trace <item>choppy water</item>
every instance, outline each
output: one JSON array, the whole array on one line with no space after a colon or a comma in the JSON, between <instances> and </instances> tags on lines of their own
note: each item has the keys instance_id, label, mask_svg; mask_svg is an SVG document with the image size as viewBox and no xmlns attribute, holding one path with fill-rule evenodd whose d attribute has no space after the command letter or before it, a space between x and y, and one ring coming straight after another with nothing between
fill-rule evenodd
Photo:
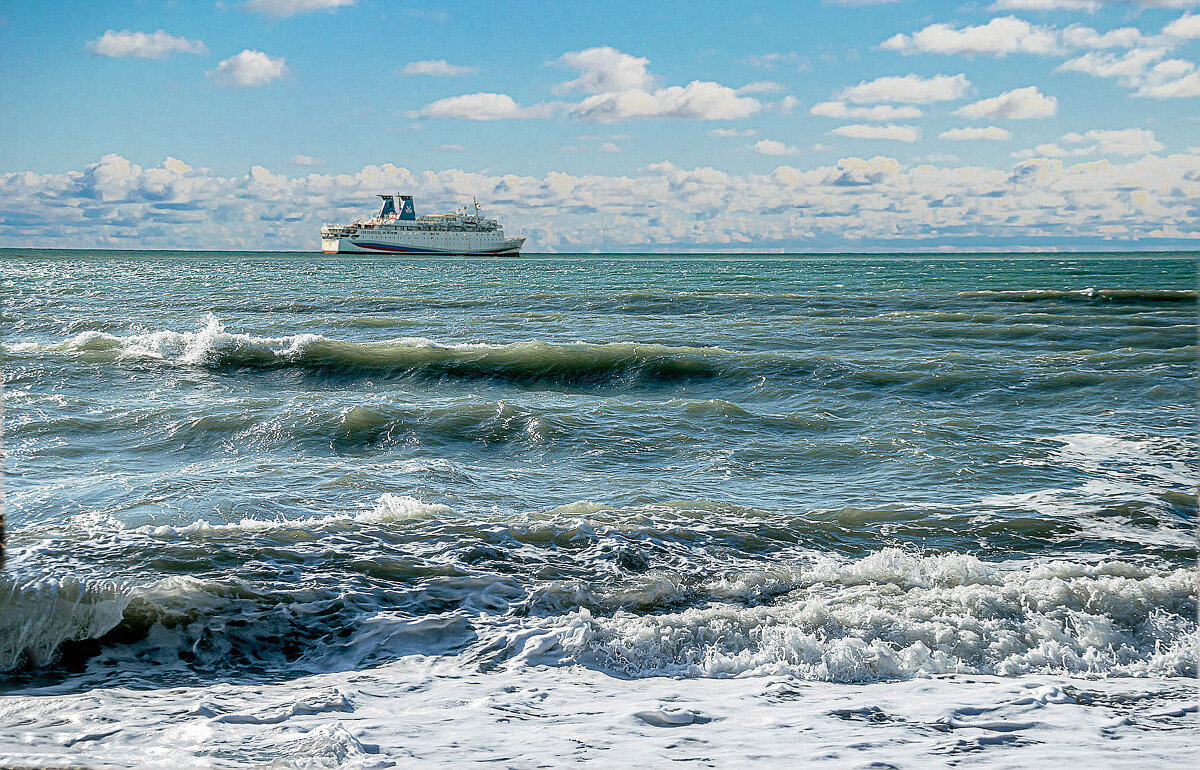
<instances>
[{"instance_id":1,"label":"choppy water","mask_svg":"<svg viewBox=\"0 0 1200 770\"><path fill-rule=\"evenodd\" d=\"M385 726L413 702L415 665L443 697L431 714L460 702L451 682L474 682L501 700L528 681L551 679L543 694L584 686L622 699L675 683L663 703L693 698L701 710L637 712L635 723L653 733L666 718L697 732L726 721L709 679L738 678L764 715L798 708L779 688L802 688L824 719L862 731L897 730L896 742L927 740L930 753L1023 762L1103 709L1099 730L1150 764L1178 761L1196 721L1197 308L1195 255L1118 258L590 258L412 261L280 255L7 251L0 258L3 280L4 421L8 556L0 582L0 713L0 754L23 760L137 763L129 752L174 724L208 729L184 754L199 763L315 762L370 765L395 761L406 734ZM1035 739L1027 722L969 723L982 681L999 688L1041 688L1038 703L1073 715ZM926 682L953 713L919 724L887 716L879 704ZM257 749L213 724L257 725ZM61 727L92 709L109 714L102 726ZM871 699L861 712L833 707L848 692ZM710 738L709 759L750 761L754 753L723 753ZM472 743L467 727L428 750ZM171 718L154 697L190 705ZM513 694L509 709L540 704Z\"/></svg>"}]
</instances>

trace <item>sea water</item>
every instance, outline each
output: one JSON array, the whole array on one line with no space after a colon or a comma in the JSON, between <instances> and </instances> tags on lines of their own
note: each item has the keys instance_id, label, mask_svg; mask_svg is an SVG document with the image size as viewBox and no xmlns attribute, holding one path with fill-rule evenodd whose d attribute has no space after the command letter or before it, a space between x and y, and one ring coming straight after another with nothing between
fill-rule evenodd
<instances>
[{"instance_id":1,"label":"sea water","mask_svg":"<svg viewBox=\"0 0 1200 770\"><path fill-rule=\"evenodd\" d=\"M1197 255L689 256L586 255L505 259L387 259L288 254L7 250L0 254L7 559L0 577L0 759L12 765L385 767L482 762L513 766L809 763L833 767L1044 766L1051 762L1169 768L1195 759L1197 643Z\"/></svg>"}]
</instances>

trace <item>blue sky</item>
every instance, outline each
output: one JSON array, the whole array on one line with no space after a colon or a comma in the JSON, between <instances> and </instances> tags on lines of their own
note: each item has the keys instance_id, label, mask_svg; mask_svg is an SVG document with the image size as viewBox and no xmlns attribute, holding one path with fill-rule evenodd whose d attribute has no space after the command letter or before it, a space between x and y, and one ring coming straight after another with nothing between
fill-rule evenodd
<instances>
[{"instance_id":1,"label":"blue sky","mask_svg":"<svg viewBox=\"0 0 1200 770\"><path fill-rule=\"evenodd\" d=\"M7 107L0 137L0 245L314 249L317 225L356 214L379 187L412 189L424 211L452 206L475 193L538 250L905 250L949 248L1191 248L1200 236L1196 199L1200 192L1200 10L1192 0L1152 3L1093 0L995 0L991 2L757 3L746 9L727 3L409 3L375 0L236 0L221 2L0 3L0 98Z\"/></svg>"}]
</instances>

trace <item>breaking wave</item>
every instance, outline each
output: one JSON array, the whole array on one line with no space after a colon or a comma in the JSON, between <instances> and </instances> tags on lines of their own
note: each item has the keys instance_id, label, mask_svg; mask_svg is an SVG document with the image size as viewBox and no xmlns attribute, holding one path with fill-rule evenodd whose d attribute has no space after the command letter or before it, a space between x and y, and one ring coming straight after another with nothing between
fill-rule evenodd
<instances>
[{"instance_id":1,"label":"breaking wave","mask_svg":"<svg viewBox=\"0 0 1200 770\"><path fill-rule=\"evenodd\" d=\"M1092 676L1195 676L1197 663L1196 576L1186 568L1160 573L1117 562L1091 564L1063 561L995 566L964 555L921 556L896 549L885 549L855 562L821 559L815 565L782 575L746 575L715 581L709 588L717 596L761 596L763 581L780 583L770 593L779 597L761 604L720 601L675 612L642 615L622 610L604 617L585 608L527 623L519 630L506 630L481 652L485 662L592 666L620 676L712 677L785 675L824 681L865 682L943 673L1011 675L1050 673Z\"/></svg>"},{"instance_id":2,"label":"breaking wave","mask_svg":"<svg viewBox=\"0 0 1200 770\"><path fill-rule=\"evenodd\" d=\"M419 336L372 342L359 342L331 339L314 333L272 337L262 337L230 332L211 314L202 330L195 332L160 331L123 337L99 331L82 332L61 343L14 343L4 349L10 354L67 353L91 362L161 362L176 365L221 368L255 367L266 368L298 366L315 369L393 373L422 373L452 376L558 380L568 382L631 376L647 379L675 379L693 376L715 376L735 365L740 354L718 348L675 346L637 342L587 343L552 343L532 341L503 344L442 344Z\"/></svg>"},{"instance_id":3,"label":"breaking wave","mask_svg":"<svg viewBox=\"0 0 1200 770\"><path fill-rule=\"evenodd\" d=\"M163 563L218 542L227 557L250 564L286 553L290 561L321 563L321 582L296 582L277 567L232 581L175 575L143 586L64 579L0 584L0 671L83 670L194 681L229 676L261 680L374 665L410 655L457 656L486 670L501 665L583 665L622 677L712 677L790 675L812 680L850 682L902 679L937 673L1012 675L1051 673L1091 676L1194 676L1197 668L1197 578L1192 569L1117 561L1027 560L988 562L964 553L924 554L896 547L879 547L862 556L792 546L801 539L813 545L881 527L929 527L907 511L842 510L801 522L753 509L696 501L624 509L584 502L521 517L468 516L409 497L385 494L369 510L302 519L136 528L118 534L147 559ZM749 556L754 552L775 553L772 567ZM1010 521L1014 530L1043 527L1038 521ZM721 550L737 539L739 557Z\"/></svg>"},{"instance_id":4,"label":"breaking wave","mask_svg":"<svg viewBox=\"0 0 1200 770\"><path fill-rule=\"evenodd\" d=\"M1139 303L1196 302L1198 294L1196 290L1098 289L1090 287L1076 290L1029 289L1023 290L984 290L959 292L960 297L981 298L1000 301L1033 302L1047 300L1093 300L1135 304Z\"/></svg>"}]
</instances>

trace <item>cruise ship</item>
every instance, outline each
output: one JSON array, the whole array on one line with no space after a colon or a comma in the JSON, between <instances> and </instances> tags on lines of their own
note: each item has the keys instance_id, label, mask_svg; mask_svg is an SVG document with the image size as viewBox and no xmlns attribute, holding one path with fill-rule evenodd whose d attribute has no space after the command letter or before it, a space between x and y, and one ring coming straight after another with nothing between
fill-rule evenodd
<instances>
[{"instance_id":1,"label":"cruise ship","mask_svg":"<svg viewBox=\"0 0 1200 770\"><path fill-rule=\"evenodd\" d=\"M322 252L327 253L389 253L419 255L518 255L525 237L507 238L497 220L481 217L479 204L475 200L473 215L465 207L449 214L416 216L412 195L378 194L382 201L379 212L372 217L354 220L350 225L324 224L321 229Z\"/></svg>"}]
</instances>

